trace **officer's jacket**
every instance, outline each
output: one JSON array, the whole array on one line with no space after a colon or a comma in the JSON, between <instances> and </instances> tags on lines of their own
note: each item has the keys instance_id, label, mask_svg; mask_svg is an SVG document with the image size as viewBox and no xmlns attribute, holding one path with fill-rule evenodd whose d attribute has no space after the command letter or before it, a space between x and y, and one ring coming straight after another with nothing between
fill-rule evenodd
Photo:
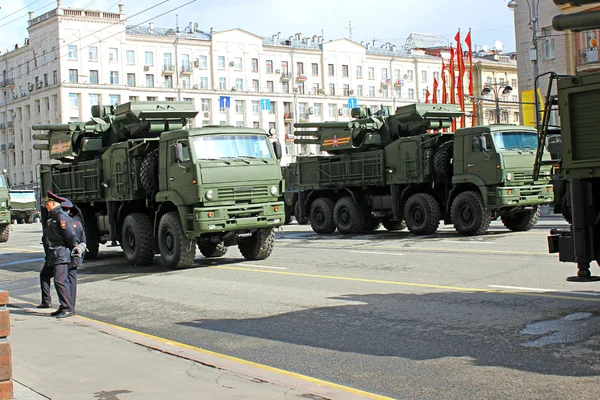
<instances>
[{"instance_id":1,"label":"officer's jacket","mask_svg":"<svg viewBox=\"0 0 600 400\"><path fill-rule=\"evenodd\" d=\"M78 238L78 243L87 243L86 241L86 237L84 229L80 219L76 216L74 216L73 218L72 216L73 226L75 231ZM77 266L81 266L83 263L83 254L82 257L77 257L75 258L75 262Z\"/></svg>"},{"instance_id":2,"label":"officer's jacket","mask_svg":"<svg viewBox=\"0 0 600 400\"><path fill-rule=\"evenodd\" d=\"M44 229L42 238L46 255L46 263L50 266L54 266L60 264L69 264L71 260L71 251L78 242L78 237L73 226L73 222L69 215L64 212L60 206L48 213L48 218Z\"/></svg>"}]
</instances>

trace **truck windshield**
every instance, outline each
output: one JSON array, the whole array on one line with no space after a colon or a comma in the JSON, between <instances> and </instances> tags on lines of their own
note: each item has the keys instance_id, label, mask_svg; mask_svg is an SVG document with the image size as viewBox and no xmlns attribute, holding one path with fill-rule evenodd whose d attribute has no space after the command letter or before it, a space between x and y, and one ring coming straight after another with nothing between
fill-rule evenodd
<instances>
[{"instance_id":1,"label":"truck windshield","mask_svg":"<svg viewBox=\"0 0 600 400\"><path fill-rule=\"evenodd\" d=\"M230 158L273 158L270 146L266 136L247 134L224 134L220 135L214 135L198 137L193 139L193 149L196 159L200 160Z\"/></svg>"},{"instance_id":2,"label":"truck windshield","mask_svg":"<svg viewBox=\"0 0 600 400\"><path fill-rule=\"evenodd\" d=\"M3 176L0 176L0 188L2 188L6 187L5 183L4 178Z\"/></svg>"},{"instance_id":3,"label":"truck windshield","mask_svg":"<svg viewBox=\"0 0 600 400\"><path fill-rule=\"evenodd\" d=\"M538 146L537 134L534 132L526 132L511 131L507 132L492 132L493 140L497 151L514 150L536 150Z\"/></svg>"},{"instance_id":4,"label":"truck windshield","mask_svg":"<svg viewBox=\"0 0 600 400\"><path fill-rule=\"evenodd\" d=\"M11 201L16 202L35 202L35 193L33 192L9 192L9 197Z\"/></svg>"}]
</instances>

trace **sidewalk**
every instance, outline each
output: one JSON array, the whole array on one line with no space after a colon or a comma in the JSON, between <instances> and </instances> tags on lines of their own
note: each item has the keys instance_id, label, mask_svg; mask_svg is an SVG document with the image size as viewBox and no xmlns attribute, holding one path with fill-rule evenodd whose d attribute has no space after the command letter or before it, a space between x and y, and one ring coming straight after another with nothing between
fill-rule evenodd
<instances>
[{"instance_id":1,"label":"sidewalk","mask_svg":"<svg viewBox=\"0 0 600 400\"><path fill-rule=\"evenodd\" d=\"M12 358L15 400L72 399L80 400L93 399L107 400L160 399L281 399L285 398L312 399L384 399L382 397L329 383L180 344L77 316L61 320L48 316L54 310L37 310L30 304L12 301L10 305Z\"/></svg>"}]
</instances>

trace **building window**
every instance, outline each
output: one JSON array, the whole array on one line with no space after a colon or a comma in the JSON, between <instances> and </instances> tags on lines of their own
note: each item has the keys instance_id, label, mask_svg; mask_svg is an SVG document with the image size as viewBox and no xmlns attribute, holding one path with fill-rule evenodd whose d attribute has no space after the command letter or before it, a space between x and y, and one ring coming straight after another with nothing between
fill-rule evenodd
<instances>
[{"instance_id":1,"label":"building window","mask_svg":"<svg viewBox=\"0 0 600 400\"><path fill-rule=\"evenodd\" d=\"M358 79L362 79L362 66L357 66L356 69L356 76Z\"/></svg>"},{"instance_id":2,"label":"building window","mask_svg":"<svg viewBox=\"0 0 600 400\"><path fill-rule=\"evenodd\" d=\"M252 111L254 114L258 114L260 109L260 102L258 101L252 101Z\"/></svg>"},{"instance_id":3,"label":"building window","mask_svg":"<svg viewBox=\"0 0 600 400\"><path fill-rule=\"evenodd\" d=\"M79 104L79 95L77 94L70 93L69 96L69 104L71 108L78 108Z\"/></svg>"},{"instance_id":4,"label":"building window","mask_svg":"<svg viewBox=\"0 0 600 400\"><path fill-rule=\"evenodd\" d=\"M544 57L546 60L555 58L555 43L553 35L553 28L543 28L542 33L544 40Z\"/></svg>"},{"instance_id":5,"label":"building window","mask_svg":"<svg viewBox=\"0 0 600 400\"><path fill-rule=\"evenodd\" d=\"M182 84L182 88L187 89L189 89L191 86L191 81L189 76L183 76L181 79Z\"/></svg>"},{"instance_id":6,"label":"building window","mask_svg":"<svg viewBox=\"0 0 600 400\"><path fill-rule=\"evenodd\" d=\"M169 88L173 88L173 76L169 75L168 75L166 76L165 77L165 87Z\"/></svg>"},{"instance_id":7,"label":"building window","mask_svg":"<svg viewBox=\"0 0 600 400\"><path fill-rule=\"evenodd\" d=\"M127 76L127 85L131 87L135 87L135 74L132 73L128 73Z\"/></svg>"},{"instance_id":8,"label":"building window","mask_svg":"<svg viewBox=\"0 0 600 400\"><path fill-rule=\"evenodd\" d=\"M78 70L76 69L69 69L69 83L78 83Z\"/></svg>"},{"instance_id":9,"label":"building window","mask_svg":"<svg viewBox=\"0 0 600 400\"><path fill-rule=\"evenodd\" d=\"M68 48L68 59L71 60L77 60L77 46L75 45L69 45Z\"/></svg>"},{"instance_id":10,"label":"building window","mask_svg":"<svg viewBox=\"0 0 600 400\"><path fill-rule=\"evenodd\" d=\"M388 69L386 68L382 68L381 71L382 79L388 79Z\"/></svg>"},{"instance_id":11,"label":"building window","mask_svg":"<svg viewBox=\"0 0 600 400\"><path fill-rule=\"evenodd\" d=\"M342 76L344 77L348 77L349 75L349 70L348 65L342 65Z\"/></svg>"},{"instance_id":12,"label":"building window","mask_svg":"<svg viewBox=\"0 0 600 400\"><path fill-rule=\"evenodd\" d=\"M100 95L98 94L90 94L89 97L90 106L99 105L99 101Z\"/></svg>"},{"instance_id":13,"label":"building window","mask_svg":"<svg viewBox=\"0 0 600 400\"><path fill-rule=\"evenodd\" d=\"M273 81L267 81L267 92L272 93L274 92L274 85Z\"/></svg>"},{"instance_id":14,"label":"building window","mask_svg":"<svg viewBox=\"0 0 600 400\"><path fill-rule=\"evenodd\" d=\"M289 66L288 61L282 61L281 64L281 72L282 76L288 76L289 74Z\"/></svg>"},{"instance_id":15,"label":"building window","mask_svg":"<svg viewBox=\"0 0 600 400\"><path fill-rule=\"evenodd\" d=\"M373 86L369 86L369 97L375 97L375 87Z\"/></svg>"},{"instance_id":16,"label":"building window","mask_svg":"<svg viewBox=\"0 0 600 400\"><path fill-rule=\"evenodd\" d=\"M138 97L136 96L129 96L129 100L130 102L137 101L138 101Z\"/></svg>"},{"instance_id":17,"label":"building window","mask_svg":"<svg viewBox=\"0 0 600 400\"><path fill-rule=\"evenodd\" d=\"M282 93L288 94L290 93L290 89L289 82L282 82Z\"/></svg>"},{"instance_id":18,"label":"building window","mask_svg":"<svg viewBox=\"0 0 600 400\"><path fill-rule=\"evenodd\" d=\"M335 84L331 83L329 85L329 94L333 96L335 96Z\"/></svg>"},{"instance_id":19,"label":"building window","mask_svg":"<svg viewBox=\"0 0 600 400\"><path fill-rule=\"evenodd\" d=\"M244 102L240 100L236 100L235 103L235 112L238 113L243 113L244 106Z\"/></svg>"},{"instance_id":20,"label":"building window","mask_svg":"<svg viewBox=\"0 0 600 400\"><path fill-rule=\"evenodd\" d=\"M348 84L344 84L343 87L343 96L348 96L350 95L349 90L349 86Z\"/></svg>"},{"instance_id":21,"label":"building window","mask_svg":"<svg viewBox=\"0 0 600 400\"><path fill-rule=\"evenodd\" d=\"M297 62L297 74L299 75L303 75L304 73L303 62Z\"/></svg>"},{"instance_id":22,"label":"building window","mask_svg":"<svg viewBox=\"0 0 600 400\"><path fill-rule=\"evenodd\" d=\"M399 98L401 98L401 87L398 87L394 88L394 97ZM441 99L441 97L442 96L438 95L438 98ZM441 93L442 92L438 90L438 92L439 92Z\"/></svg>"},{"instance_id":23,"label":"building window","mask_svg":"<svg viewBox=\"0 0 600 400\"><path fill-rule=\"evenodd\" d=\"M243 79L237 78L236 81L236 90L238 91L242 91L244 90Z\"/></svg>"},{"instance_id":24,"label":"building window","mask_svg":"<svg viewBox=\"0 0 600 400\"><path fill-rule=\"evenodd\" d=\"M328 115L331 116L335 116L335 105L333 104L328 104Z\"/></svg>"},{"instance_id":25,"label":"building window","mask_svg":"<svg viewBox=\"0 0 600 400\"><path fill-rule=\"evenodd\" d=\"M408 90L408 99L414 100L415 98L415 94L414 89L410 88Z\"/></svg>"},{"instance_id":26,"label":"building window","mask_svg":"<svg viewBox=\"0 0 600 400\"><path fill-rule=\"evenodd\" d=\"M273 73L273 61L271 60L266 60L266 72L269 73Z\"/></svg>"},{"instance_id":27,"label":"building window","mask_svg":"<svg viewBox=\"0 0 600 400\"><path fill-rule=\"evenodd\" d=\"M173 65L172 62L172 57L171 53L164 53L163 55L164 69L172 70Z\"/></svg>"},{"instance_id":28,"label":"building window","mask_svg":"<svg viewBox=\"0 0 600 400\"><path fill-rule=\"evenodd\" d=\"M153 52L145 52L145 65L153 66L154 65Z\"/></svg>"},{"instance_id":29,"label":"building window","mask_svg":"<svg viewBox=\"0 0 600 400\"><path fill-rule=\"evenodd\" d=\"M208 78L206 77L201 77L199 81L200 90L201 89L208 89Z\"/></svg>"},{"instance_id":30,"label":"building window","mask_svg":"<svg viewBox=\"0 0 600 400\"><path fill-rule=\"evenodd\" d=\"M363 86L361 85L357 85L357 96L362 97L363 95Z\"/></svg>"},{"instance_id":31,"label":"building window","mask_svg":"<svg viewBox=\"0 0 600 400\"><path fill-rule=\"evenodd\" d=\"M334 68L334 64L328 64L328 75L330 76L334 76L335 69Z\"/></svg>"},{"instance_id":32,"label":"building window","mask_svg":"<svg viewBox=\"0 0 600 400\"><path fill-rule=\"evenodd\" d=\"M491 85L493 84L493 80L492 77L487 77L486 81L486 85Z\"/></svg>"},{"instance_id":33,"label":"building window","mask_svg":"<svg viewBox=\"0 0 600 400\"><path fill-rule=\"evenodd\" d=\"M269 114L275 114L276 104L276 102L272 101L270 101Z\"/></svg>"},{"instance_id":34,"label":"building window","mask_svg":"<svg viewBox=\"0 0 600 400\"><path fill-rule=\"evenodd\" d=\"M98 48L95 46L90 46L89 49L89 61L97 61L98 59Z\"/></svg>"},{"instance_id":35,"label":"building window","mask_svg":"<svg viewBox=\"0 0 600 400\"><path fill-rule=\"evenodd\" d=\"M374 71L374 67L368 67L368 79L375 79Z\"/></svg>"},{"instance_id":36,"label":"building window","mask_svg":"<svg viewBox=\"0 0 600 400\"><path fill-rule=\"evenodd\" d=\"M118 62L118 49L116 48L109 48L109 62ZM133 65L135 62L134 58L132 61ZM133 51L130 52L133 54Z\"/></svg>"},{"instance_id":37,"label":"building window","mask_svg":"<svg viewBox=\"0 0 600 400\"><path fill-rule=\"evenodd\" d=\"M412 70L408 70L406 74L407 76L407 80L409 81L413 81L414 79L414 71Z\"/></svg>"},{"instance_id":38,"label":"building window","mask_svg":"<svg viewBox=\"0 0 600 400\"><path fill-rule=\"evenodd\" d=\"M165 101L171 102L175 101L175 98L173 97L165 97Z\"/></svg>"},{"instance_id":39,"label":"building window","mask_svg":"<svg viewBox=\"0 0 600 400\"><path fill-rule=\"evenodd\" d=\"M252 90L255 92L259 92L260 84L259 85L259 80L255 79L253 80L252 81Z\"/></svg>"},{"instance_id":40,"label":"building window","mask_svg":"<svg viewBox=\"0 0 600 400\"><path fill-rule=\"evenodd\" d=\"M156 97L152 96L147 96L147 101L156 101Z\"/></svg>"},{"instance_id":41,"label":"building window","mask_svg":"<svg viewBox=\"0 0 600 400\"><path fill-rule=\"evenodd\" d=\"M321 114L321 104L319 103L314 103L313 106L313 114L316 115L320 116Z\"/></svg>"},{"instance_id":42,"label":"building window","mask_svg":"<svg viewBox=\"0 0 600 400\"><path fill-rule=\"evenodd\" d=\"M235 57L234 60L234 69L240 71L243 69L242 57Z\"/></svg>"},{"instance_id":43,"label":"building window","mask_svg":"<svg viewBox=\"0 0 600 400\"><path fill-rule=\"evenodd\" d=\"M423 83L427 83L427 71L421 71L421 82Z\"/></svg>"},{"instance_id":44,"label":"building window","mask_svg":"<svg viewBox=\"0 0 600 400\"><path fill-rule=\"evenodd\" d=\"M152 74L146 74L146 87L153 88L154 86L154 75Z\"/></svg>"},{"instance_id":45,"label":"building window","mask_svg":"<svg viewBox=\"0 0 600 400\"><path fill-rule=\"evenodd\" d=\"M127 65L135 65L135 52L132 50L127 50L126 53L126 61ZM117 53L117 49L111 48L109 54L109 61L114 62L116 62Z\"/></svg>"},{"instance_id":46,"label":"building window","mask_svg":"<svg viewBox=\"0 0 600 400\"><path fill-rule=\"evenodd\" d=\"M199 57L199 68L203 69L207 69L207 56L202 55L200 56Z\"/></svg>"},{"instance_id":47,"label":"building window","mask_svg":"<svg viewBox=\"0 0 600 400\"><path fill-rule=\"evenodd\" d=\"M110 74L110 84L117 85L119 84L119 72L117 71L111 71Z\"/></svg>"},{"instance_id":48,"label":"building window","mask_svg":"<svg viewBox=\"0 0 600 400\"><path fill-rule=\"evenodd\" d=\"M313 83L313 87L312 91L313 93L311 94L319 94L320 89L320 85L317 83Z\"/></svg>"},{"instance_id":49,"label":"building window","mask_svg":"<svg viewBox=\"0 0 600 400\"><path fill-rule=\"evenodd\" d=\"M201 102L201 110L204 112L210 112L210 103L208 99L202 99Z\"/></svg>"},{"instance_id":50,"label":"building window","mask_svg":"<svg viewBox=\"0 0 600 400\"><path fill-rule=\"evenodd\" d=\"M218 56L218 69L225 69L225 57L223 56Z\"/></svg>"},{"instance_id":51,"label":"building window","mask_svg":"<svg viewBox=\"0 0 600 400\"><path fill-rule=\"evenodd\" d=\"M305 89L304 84L303 82L299 82L298 85L298 94L305 94Z\"/></svg>"},{"instance_id":52,"label":"building window","mask_svg":"<svg viewBox=\"0 0 600 400\"><path fill-rule=\"evenodd\" d=\"M258 67L259 69L258 63L258 59L256 58L252 58L251 63L251 71L254 72L258 72Z\"/></svg>"},{"instance_id":53,"label":"building window","mask_svg":"<svg viewBox=\"0 0 600 400\"><path fill-rule=\"evenodd\" d=\"M118 95L109 95L110 103L110 105L118 105L120 100L120 96Z\"/></svg>"},{"instance_id":54,"label":"building window","mask_svg":"<svg viewBox=\"0 0 600 400\"><path fill-rule=\"evenodd\" d=\"M439 82L440 77L440 73L438 71L434 71L433 74L434 81L435 80Z\"/></svg>"},{"instance_id":55,"label":"building window","mask_svg":"<svg viewBox=\"0 0 600 400\"><path fill-rule=\"evenodd\" d=\"M253 122L253 128L259 128L259 122L255 122L257 121Z\"/></svg>"},{"instance_id":56,"label":"building window","mask_svg":"<svg viewBox=\"0 0 600 400\"><path fill-rule=\"evenodd\" d=\"M226 90L226 78L222 77L220 77L219 80L219 90Z\"/></svg>"},{"instance_id":57,"label":"building window","mask_svg":"<svg viewBox=\"0 0 600 400\"><path fill-rule=\"evenodd\" d=\"M57 84L58 82L58 72L59 71L55 70L53 72L53 84Z\"/></svg>"},{"instance_id":58,"label":"building window","mask_svg":"<svg viewBox=\"0 0 600 400\"><path fill-rule=\"evenodd\" d=\"M318 76L319 74L319 68L318 63L313 63L311 64L312 74L314 76Z\"/></svg>"}]
</instances>

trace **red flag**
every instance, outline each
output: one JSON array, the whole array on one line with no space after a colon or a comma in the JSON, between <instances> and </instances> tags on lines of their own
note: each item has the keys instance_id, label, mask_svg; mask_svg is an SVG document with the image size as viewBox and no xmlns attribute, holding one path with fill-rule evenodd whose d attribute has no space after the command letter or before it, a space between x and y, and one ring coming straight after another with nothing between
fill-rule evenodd
<instances>
[{"instance_id":1,"label":"red flag","mask_svg":"<svg viewBox=\"0 0 600 400\"><path fill-rule=\"evenodd\" d=\"M430 93L428 89L426 89L426 96L425 103L429 103L429 101Z\"/></svg>"},{"instance_id":2,"label":"red flag","mask_svg":"<svg viewBox=\"0 0 600 400\"><path fill-rule=\"evenodd\" d=\"M442 81L442 104L446 104L447 103L446 80L446 66L443 60L442 61L442 69L441 73Z\"/></svg>"},{"instance_id":3,"label":"red flag","mask_svg":"<svg viewBox=\"0 0 600 400\"><path fill-rule=\"evenodd\" d=\"M469 32L465 38L465 43L467 44L468 48L469 68L470 66L469 75L469 96L473 97L474 95L473 70L472 53L471 30L470 28ZM474 100L473 101L472 125L475 126L476 114L477 110L476 109L476 104Z\"/></svg>"},{"instance_id":4,"label":"red flag","mask_svg":"<svg viewBox=\"0 0 600 400\"><path fill-rule=\"evenodd\" d=\"M464 69L464 64L463 55L460 37L460 28L454 39L457 41L457 48L456 53L458 73L457 86L457 92L459 105L461 110L464 111L464 85L463 81ZM465 119L463 115L461 118L461 127L465 127Z\"/></svg>"},{"instance_id":5,"label":"red flag","mask_svg":"<svg viewBox=\"0 0 600 400\"><path fill-rule=\"evenodd\" d=\"M439 103L438 102L437 92L438 90L438 82L436 78L434 78L433 87L432 103L435 104Z\"/></svg>"},{"instance_id":6,"label":"red flag","mask_svg":"<svg viewBox=\"0 0 600 400\"><path fill-rule=\"evenodd\" d=\"M450 81L450 96L449 103L452 104L456 104L455 101L455 83L454 60L454 50L451 44L450 51L450 63L449 67ZM452 121L452 131L456 130L456 121L454 118Z\"/></svg>"}]
</instances>

